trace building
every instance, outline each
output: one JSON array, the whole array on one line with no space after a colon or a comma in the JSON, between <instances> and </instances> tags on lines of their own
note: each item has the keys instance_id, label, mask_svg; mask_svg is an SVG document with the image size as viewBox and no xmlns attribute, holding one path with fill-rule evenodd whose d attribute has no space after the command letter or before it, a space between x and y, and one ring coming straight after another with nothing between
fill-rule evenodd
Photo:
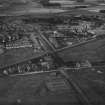
<instances>
[{"instance_id":1,"label":"building","mask_svg":"<svg viewBox=\"0 0 105 105\"><path fill-rule=\"evenodd\" d=\"M27 47L32 47L32 45L27 38L27 37L22 38L24 39L17 40L17 41L13 43L11 42L6 44L6 49L13 49L16 48L14 49L21 48L27 48L25 47L29 48Z\"/></svg>"},{"instance_id":2,"label":"building","mask_svg":"<svg viewBox=\"0 0 105 105\"><path fill-rule=\"evenodd\" d=\"M66 4L71 4L75 3L75 0L49 0L49 3L53 3Z\"/></svg>"}]
</instances>

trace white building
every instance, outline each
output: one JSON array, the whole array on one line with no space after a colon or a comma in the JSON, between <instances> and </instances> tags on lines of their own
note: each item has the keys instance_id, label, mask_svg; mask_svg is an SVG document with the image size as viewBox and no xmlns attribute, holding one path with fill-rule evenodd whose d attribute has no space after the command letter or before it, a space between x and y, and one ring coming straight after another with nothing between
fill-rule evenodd
<instances>
[{"instance_id":1,"label":"white building","mask_svg":"<svg viewBox=\"0 0 105 105\"><path fill-rule=\"evenodd\" d=\"M76 1L74 0L49 0L50 3L54 3L65 4L72 4Z\"/></svg>"}]
</instances>

